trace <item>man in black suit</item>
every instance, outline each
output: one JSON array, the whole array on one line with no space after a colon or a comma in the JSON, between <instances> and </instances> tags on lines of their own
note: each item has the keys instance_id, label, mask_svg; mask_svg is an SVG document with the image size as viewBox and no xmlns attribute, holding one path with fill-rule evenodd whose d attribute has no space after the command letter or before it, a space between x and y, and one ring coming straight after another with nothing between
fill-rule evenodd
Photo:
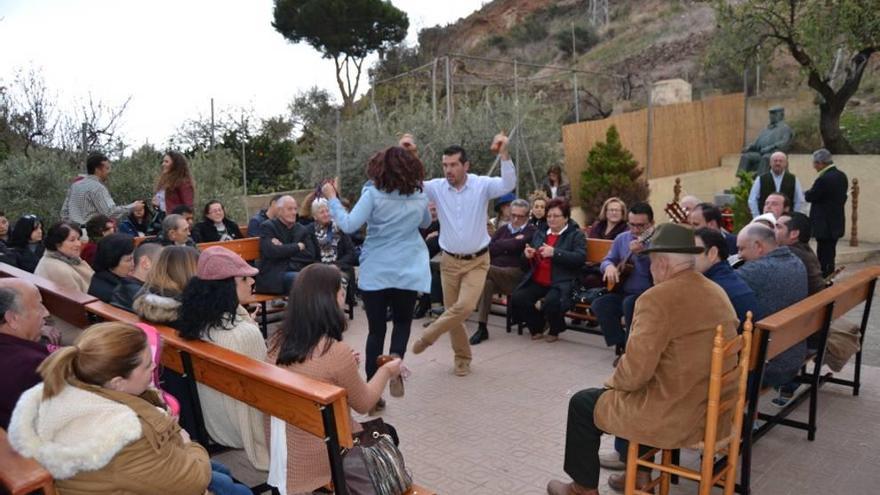
<instances>
[{"instance_id":1,"label":"man in black suit","mask_svg":"<svg viewBox=\"0 0 880 495\"><path fill-rule=\"evenodd\" d=\"M822 270L823 276L827 276L834 272L837 240L843 236L845 229L845 221L844 208L847 198L848 180L846 174L839 170L834 166L831 153L825 148L813 152L813 166L818 171L818 175L810 189L805 192L805 200L811 203L810 220L814 237L817 241L817 254Z\"/></svg>"},{"instance_id":2,"label":"man in black suit","mask_svg":"<svg viewBox=\"0 0 880 495\"><path fill-rule=\"evenodd\" d=\"M256 291L274 294L289 294L292 284L298 272L308 265L318 260L318 247L308 229L297 222L297 202L292 196L284 195L276 202L278 212L275 218L263 222L260 227L260 252L259 273L256 278Z\"/></svg>"}]
</instances>

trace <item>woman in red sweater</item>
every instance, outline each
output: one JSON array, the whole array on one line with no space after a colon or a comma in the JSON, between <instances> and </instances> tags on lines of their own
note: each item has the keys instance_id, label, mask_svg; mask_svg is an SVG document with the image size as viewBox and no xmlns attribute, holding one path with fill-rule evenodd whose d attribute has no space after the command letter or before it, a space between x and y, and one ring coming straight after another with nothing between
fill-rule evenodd
<instances>
[{"instance_id":1,"label":"woman in red sweater","mask_svg":"<svg viewBox=\"0 0 880 495\"><path fill-rule=\"evenodd\" d=\"M577 223L570 219L570 206L563 198L554 198L548 202L546 213L547 229L537 229L530 244L525 247L524 254L530 265L530 269L511 297L511 308L515 322L525 322L529 329L533 340L544 338L544 329L549 323L549 334L546 338L546 342L555 342L558 338L558 334L566 329L564 316L570 305L572 286L577 280L586 260L586 238ZM540 309L536 308L536 302L542 300Z\"/></svg>"},{"instance_id":2,"label":"woman in red sweater","mask_svg":"<svg viewBox=\"0 0 880 495\"><path fill-rule=\"evenodd\" d=\"M177 206L184 205L192 208L194 200L194 182L186 158L180 153L176 151L168 151L164 156L162 162L162 171L157 181L153 203L159 210L167 214L173 211Z\"/></svg>"}]
</instances>

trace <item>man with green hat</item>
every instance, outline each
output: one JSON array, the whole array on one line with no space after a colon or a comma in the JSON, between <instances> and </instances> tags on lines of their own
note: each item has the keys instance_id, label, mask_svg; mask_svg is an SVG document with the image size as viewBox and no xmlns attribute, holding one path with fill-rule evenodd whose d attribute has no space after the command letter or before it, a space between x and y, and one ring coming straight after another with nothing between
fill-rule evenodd
<instances>
[{"instance_id":1,"label":"man with green hat","mask_svg":"<svg viewBox=\"0 0 880 495\"><path fill-rule=\"evenodd\" d=\"M598 495L600 434L606 433L637 442L647 451L647 446L675 450L703 440L706 410L705 400L709 379L713 338L716 326L723 325L725 339L734 338L738 322L733 306L722 288L695 270L695 254L703 250L695 245L693 229L670 223L659 226L650 247L642 251L651 258L651 271L655 285L643 293L637 301L627 348L612 376L603 387L583 390L575 394L569 402L564 469L574 480L570 483L552 480L546 489L550 495ZM609 485L616 490L623 490L625 474L609 476ZM650 472L638 472L637 488L647 484ZM719 431L719 437L729 432ZM719 424L729 425L729 420Z\"/></svg>"}]
</instances>

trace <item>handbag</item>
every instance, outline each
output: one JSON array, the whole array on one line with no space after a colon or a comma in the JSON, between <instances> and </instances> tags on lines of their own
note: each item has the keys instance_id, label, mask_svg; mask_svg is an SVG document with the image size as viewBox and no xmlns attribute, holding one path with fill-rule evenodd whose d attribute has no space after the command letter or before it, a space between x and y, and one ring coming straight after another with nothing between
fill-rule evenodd
<instances>
[{"instance_id":1,"label":"handbag","mask_svg":"<svg viewBox=\"0 0 880 495\"><path fill-rule=\"evenodd\" d=\"M406 468L403 457L382 419L377 419L362 423L363 431L353 435L354 447L343 451L343 473L349 493L353 495L402 495L412 487L412 477Z\"/></svg>"},{"instance_id":2,"label":"handbag","mask_svg":"<svg viewBox=\"0 0 880 495\"><path fill-rule=\"evenodd\" d=\"M583 304L591 305L594 300L608 293L608 291L603 287L592 287L590 288L582 286L577 286L572 289L571 296L572 305Z\"/></svg>"}]
</instances>

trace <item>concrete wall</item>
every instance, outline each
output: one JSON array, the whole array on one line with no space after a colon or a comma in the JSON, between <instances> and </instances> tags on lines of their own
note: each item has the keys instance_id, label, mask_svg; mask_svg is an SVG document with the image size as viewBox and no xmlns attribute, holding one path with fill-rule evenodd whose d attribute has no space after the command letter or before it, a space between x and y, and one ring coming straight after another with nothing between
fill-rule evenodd
<instances>
[{"instance_id":1,"label":"concrete wall","mask_svg":"<svg viewBox=\"0 0 880 495\"><path fill-rule=\"evenodd\" d=\"M858 178L860 189L858 215L858 236L860 241L872 243L880 243L880 178L880 155L834 155L835 165L847 175L851 182L853 178ZM650 201L658 220L666 220L663 210L666 204L672 200L675 177L681 178L682 195L692 194L706 201L713 201L716 194L735 185L735 172L738 165L739 155L726 155L720 167L708 170L649 180L651 191ZM805 191L810 188L816 176L810 155L790 155L789 160L789 170L798 177ZM849 198L846 207L846 232L845 239L849 238L851 225L852 203Z\"/></svg>"}]
</instances>

